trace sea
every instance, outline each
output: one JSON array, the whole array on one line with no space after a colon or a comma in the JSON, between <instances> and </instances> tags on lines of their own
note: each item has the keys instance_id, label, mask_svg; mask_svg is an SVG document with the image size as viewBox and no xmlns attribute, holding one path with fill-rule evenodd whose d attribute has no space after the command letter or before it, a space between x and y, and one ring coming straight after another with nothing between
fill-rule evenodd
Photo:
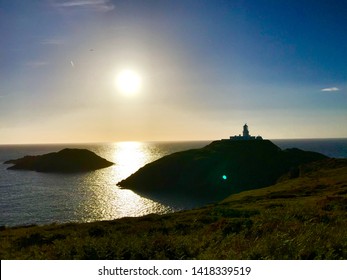
<instances>
[{"instance_id":1,"label":"sea","mask_svg":"<svg viewBox=\"0 0 347 280\"><path fill-rule=\"evenodd\" d=\"M198 207L200 202L184 197L179 198L165 197L149 197L143 194L136 193L131 190L121 188L116 184L131 175L144 165L171 153L188 149L201 148L212 141L188 141L186 142L126 142L87 144L57 144L35 145L0 145L0 226L6 226L39 225L57 223L80 222L89 222L147 215L152 213L161 214ZM110 167L90 172L69 174L44 173L29 171L8 170L9 165L3 163L8 160L15 159L28 155L38 155L58 151L64 148L84 148L92 151L104 158L116 164ZM347 139L316 139L270 140L282 149L295 148L322 153L330 157L341 158L347 158Z\"/></svg>"}]
</instances>

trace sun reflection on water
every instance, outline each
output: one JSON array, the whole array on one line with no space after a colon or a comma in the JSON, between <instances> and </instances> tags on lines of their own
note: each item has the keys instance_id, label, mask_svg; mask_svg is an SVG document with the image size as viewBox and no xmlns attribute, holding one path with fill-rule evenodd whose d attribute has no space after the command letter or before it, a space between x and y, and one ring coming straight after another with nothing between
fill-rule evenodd
<instances>
[{"instance_id":1,"label":"sun reflection on water","mask_svg":"<svg viewBox=\"0 0 347 280\"><path fill-rule=\"evenodd\" d=\"M124 179L130 175L135 172L146 163L150 161L150 156L146 148L144 143L138 142L121 142L116 144L116 149L113 158L114 162L116 162L118 171L118 176Z\"/></svg>"},{"instance_id":2,"label":"sun reflection on water","mask_svg":"<svg viewBox=\"0 0 347 280\"><path fill-rule=\"evenodd\" d=\"M98 220L108 220L128 216L140 216L152 213L163 213L172 212L171 208L162 204L143 197L130 190L122 189L117 186L118 182L126 178L135 172L145 164L154 160L160 156L156 151L150 150L146 143L136 142L120 142L114 144L103 151L101 149L99 152L102 156L115 163L115 165L108 168L98 170L90 173L84 177L80 184L79 188L83 195L83 199L76 210L76 215L86 222Z\"/></svg>"}]
</instances>

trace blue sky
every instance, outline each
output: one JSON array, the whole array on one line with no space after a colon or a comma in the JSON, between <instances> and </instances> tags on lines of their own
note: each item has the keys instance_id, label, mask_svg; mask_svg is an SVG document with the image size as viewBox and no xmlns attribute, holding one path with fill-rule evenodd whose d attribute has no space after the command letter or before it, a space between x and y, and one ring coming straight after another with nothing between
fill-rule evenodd
<instances>
[{"instance_id":1,"label":"blue sky","mask_svg":"<svg viewBox=\"0 0 347 280\"><path fill-rule=\"evenodd\" d=\"M266 138L306 138L347 137L347 1L309 1L193 0L177 1L45 0L38 1L0 0L0 143L26 143L175 140L208 140L223 138L240 133L245 122L249 124L251 134L259 134ZM136 96L124 96L115 86L116 75L123 69L132 69L142 77L142 87Z\"/></svg>"}]
</instances>

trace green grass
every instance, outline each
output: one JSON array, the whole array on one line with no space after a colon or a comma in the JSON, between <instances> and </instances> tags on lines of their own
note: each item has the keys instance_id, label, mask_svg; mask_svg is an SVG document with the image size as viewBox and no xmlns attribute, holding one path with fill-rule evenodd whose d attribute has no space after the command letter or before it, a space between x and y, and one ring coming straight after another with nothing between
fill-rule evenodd
<instances>
[{"instance_id":1,"label":"green grass","mask_svg":"<svg viewBox=\"0 0 347 280\"><path fill-rule=\"evenodd\" d=\"M9 228L1 228L0 259L347 259L347 165L340 166L322 166L306 171L298 178L284 181L266 188L236 194L215 205L209 205L202 208L163 215L152 215L136 218L125 218L117 220L79 224L71 224Z\"/></svg>"}]
</instances>

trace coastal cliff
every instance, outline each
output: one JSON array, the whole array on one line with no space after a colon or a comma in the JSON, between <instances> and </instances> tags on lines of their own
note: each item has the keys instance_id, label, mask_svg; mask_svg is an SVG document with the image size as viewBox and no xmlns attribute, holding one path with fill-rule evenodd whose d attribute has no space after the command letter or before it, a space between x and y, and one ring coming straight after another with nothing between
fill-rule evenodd
<instances>
[{"instance_id":1,"label":"coastal cliff","mask_svg":"<svg viewBox=\"0 0 347 280\"><path fill-rule=\"evenodd\" d=\"M30 170L40 172L53 172L64 173L79 172L90 171L103 168L108 167L114 164L101 157L90 151L85 149L64 149L60 151L37 156L27 156L18 159L6 161L5 164L15 164L7 169L14 170Z\"/></svg>"},{"instance_id":2,"label":"coastal cliff","mask_svg":"<svg viewBox=\"0 0 347 280\"><path fill-rule=\"evenodd\" d=\"M246 190L264 187L275 183L282 176L287 173L293 173L289 176L295 176L296 168L301 164L328 158L320 153L303 151L298 149L292 149L282 150L269 140L252 141L222 140L220 141L215 141L200 149L194 149L171 154L146 165L124 180L118 183L121 187L130 189L141 192L161 193L165 192L178 194L191 195L203 198L207 201L217 201L231 194Z\"/></svg>"}]
</instances>

